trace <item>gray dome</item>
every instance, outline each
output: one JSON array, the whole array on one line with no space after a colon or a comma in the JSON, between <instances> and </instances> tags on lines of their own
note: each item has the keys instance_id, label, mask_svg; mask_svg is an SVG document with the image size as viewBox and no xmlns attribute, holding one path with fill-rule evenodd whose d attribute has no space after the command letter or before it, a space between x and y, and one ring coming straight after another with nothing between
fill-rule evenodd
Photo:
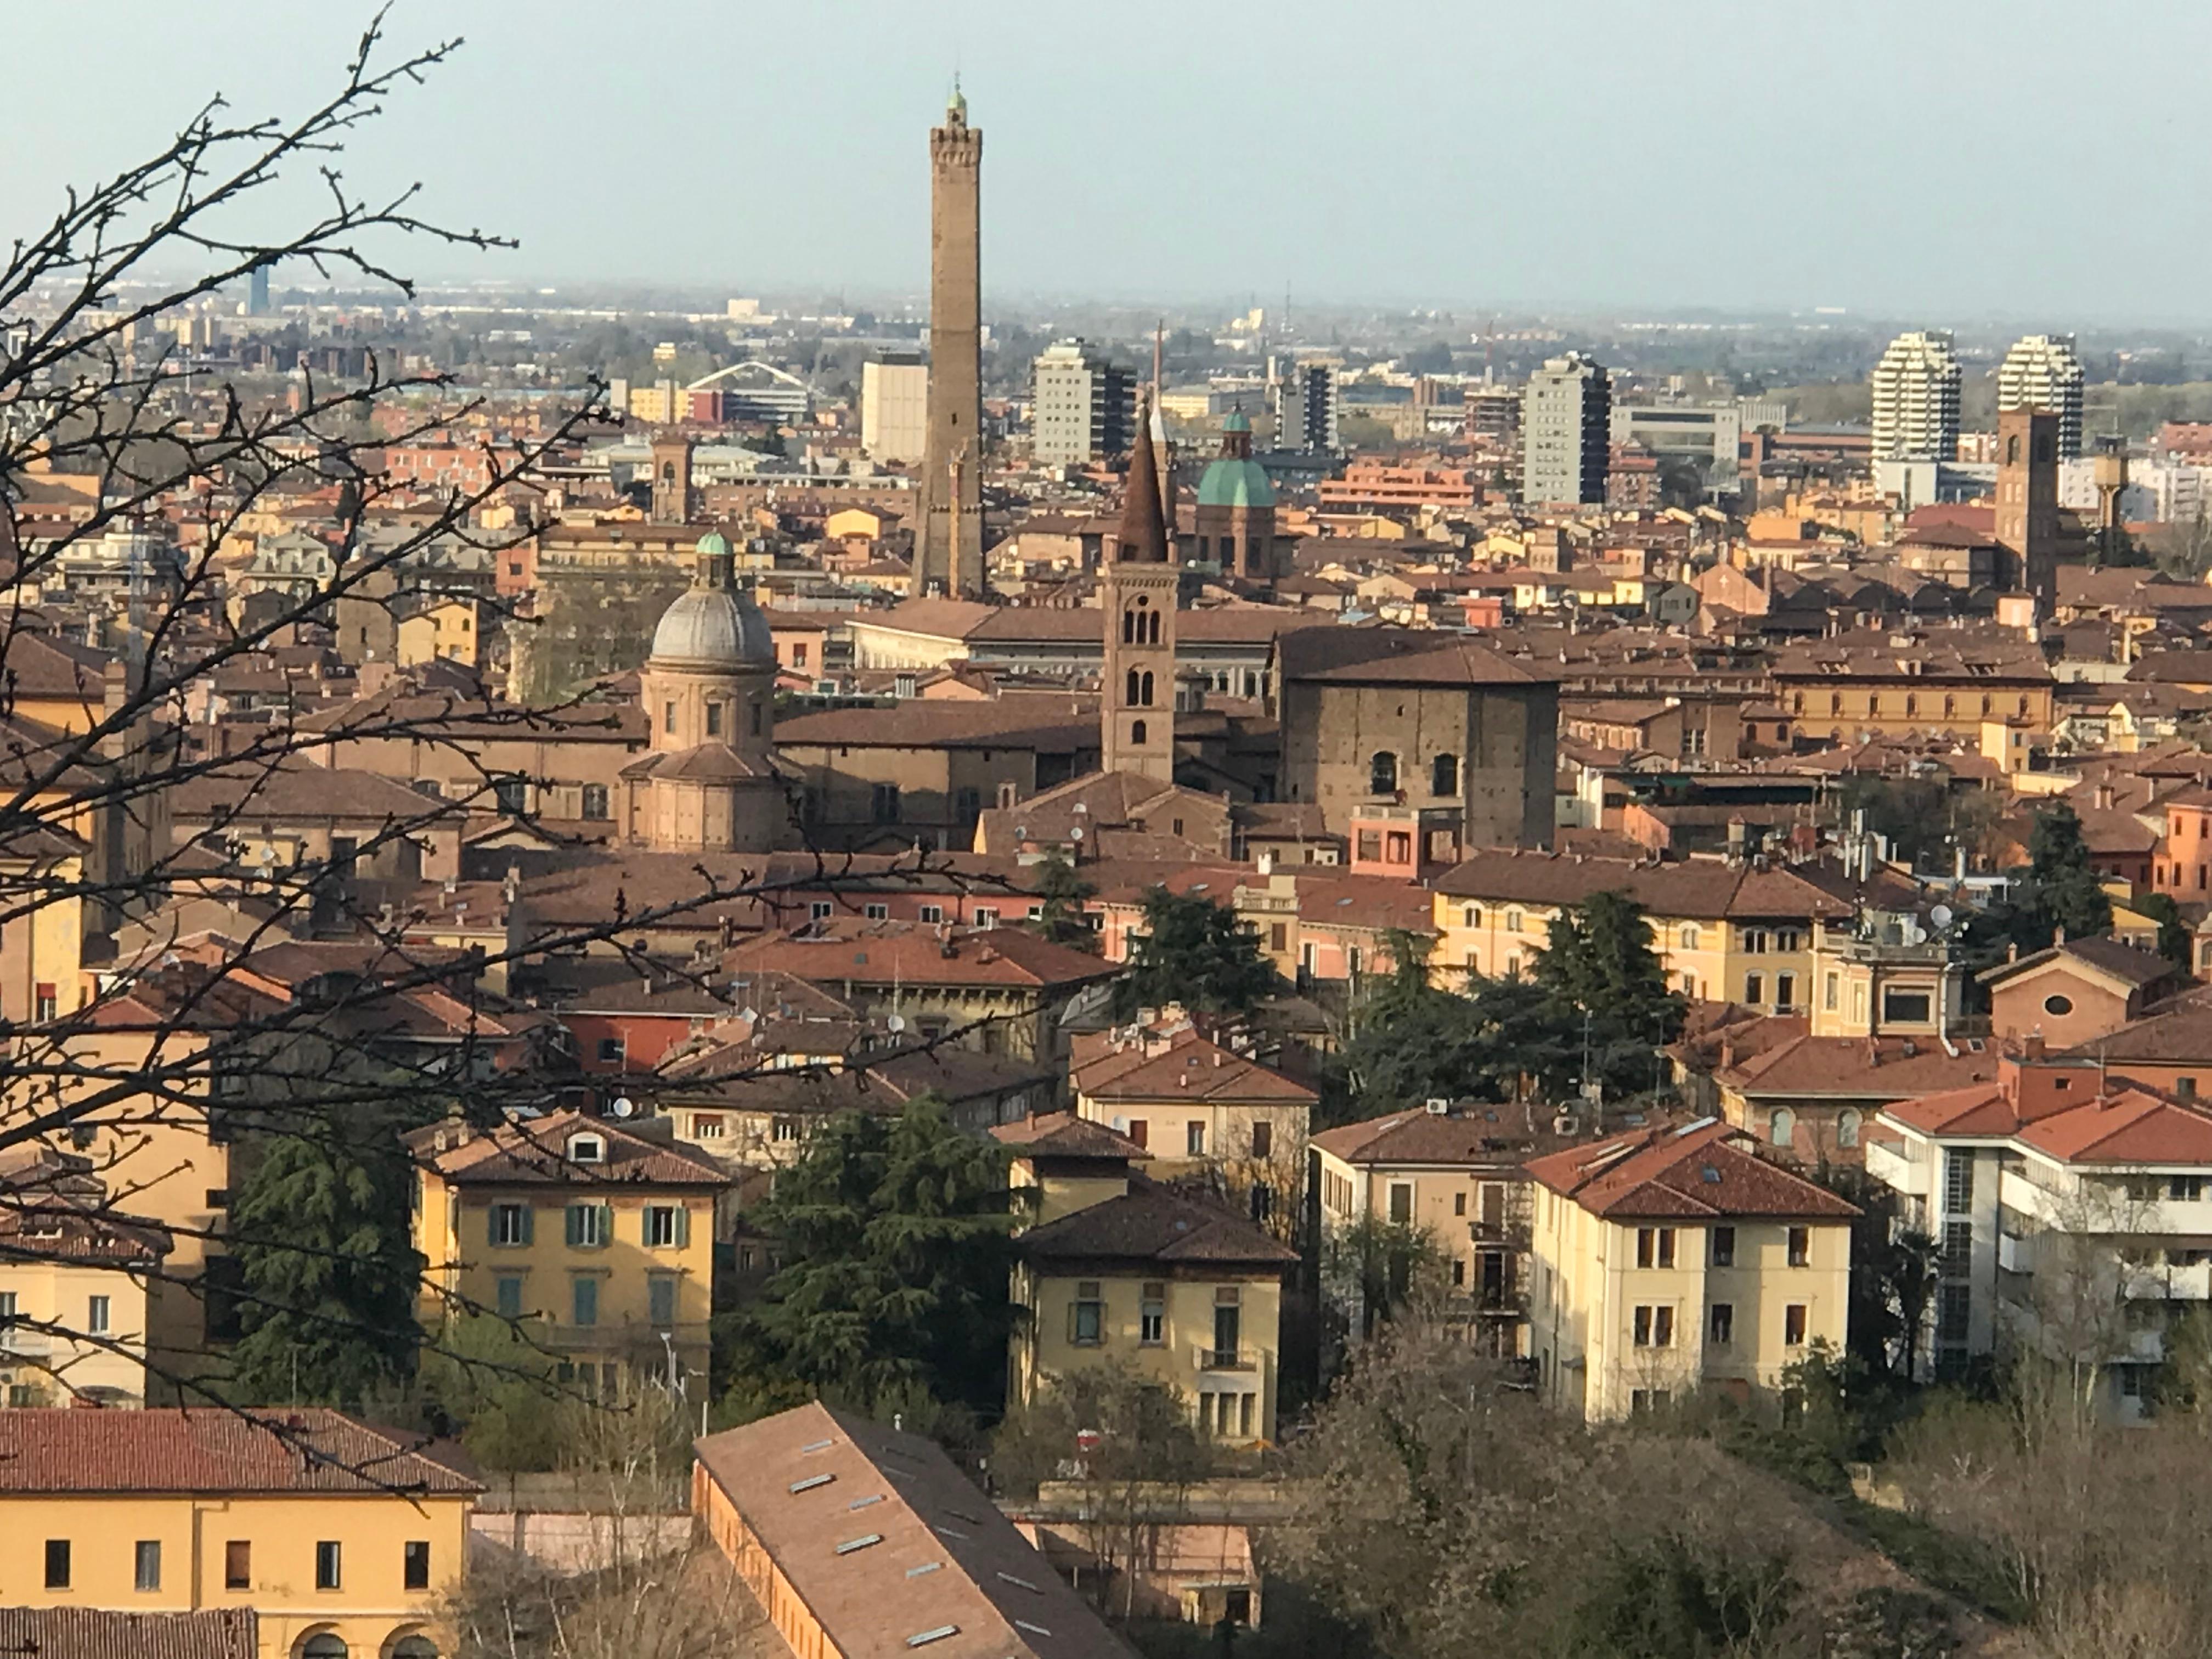
<instances>
[{"instance_id":1,"label":"gray dome","mask_svg":"<svg viewBox=\"0 0 2212 1659\"><path fill-rule=\"evenodd\" d=\"M732 670L775 666L775 657L769 625L749 594L723 587L696 586L678 598L665 612L654 631L649 660L655 665L706 670Z\"/></svg>"}]
</instances>

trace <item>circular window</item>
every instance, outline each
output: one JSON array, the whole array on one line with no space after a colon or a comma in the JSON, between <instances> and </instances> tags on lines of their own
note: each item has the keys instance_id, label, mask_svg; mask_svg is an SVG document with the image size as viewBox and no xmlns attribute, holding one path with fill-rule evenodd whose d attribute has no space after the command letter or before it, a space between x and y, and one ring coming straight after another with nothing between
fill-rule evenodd
<instances>
[{"instance_id":1,"label":"circular window","mask_svg":"<svg viewBox=\"0 0 2212 1659\"><path fill-rule=\"evenodd\" d=\"M2062 994L2052 994L2045 1000L2043 1006L2045 1012L2055 1017L2063 1017L2073 1012L2074 1006L2070 999Z\"/></svg>"}]
</instances>

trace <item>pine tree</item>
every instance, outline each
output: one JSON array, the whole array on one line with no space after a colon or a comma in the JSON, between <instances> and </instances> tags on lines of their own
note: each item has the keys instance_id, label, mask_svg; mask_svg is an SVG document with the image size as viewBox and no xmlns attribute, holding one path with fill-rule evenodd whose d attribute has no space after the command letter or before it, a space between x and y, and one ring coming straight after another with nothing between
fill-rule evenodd
<instances>
[{"instance_id":1,"label":"pine tree","mask_svg":"<svg viewBox=\"0 0 2212 1659\"><path fill-rule=\"evenodd\" d=\"M1601 1082L1608 1094L1632 1093L1653 1085L1656 1072L1654 1050L1680 1033L1685 1008L1683 999L1668 988L1650 926L1641 906L1622 892L1604 890L1553 922L1547 945L1534 957L1533 978L1562 1010L1578 1015L1589 1064L1583 1080Z\"/></svg>"},{"instance_id":2,"label":"pine tree","mask_svg":"<svg viewBox=\"0 0 2212 1659\"><path fill-rule=\"evenodd\" d=\"M1145 931L1130 949L1129 970L1115 986L1115 1005L1117 1014L1125 1018L1140 1009L1176 1004L1192 1012L1215 1014L1245 1013L1279 989L1279 976L1260 951L1256 936L1232 910L1200 896L1182 896L1155 886L1144 900Z\"/></svg>"},{"instance_id":3,"label":"pine tree","mask_svg":"<svg viewBox=\"0 0 2212 1659\"><path fill-rule=\"evenodd\" d=\"M409 1236L409 1167L397 1141L378 1134L354 1143L333 1125L271 1140L264 1148L229 1208L230 1254L237 1261L242 1285L241 1338L231 1353L232 1386L249 1402L357 1406L374 1391L411 1376L422 1338L415 1305L423 1264Z\"/></svg>"},{"instance_id":4,"label":"pine tree","mask_svg":"<svg viewBox=\"0 0 2212 1659\"><path fill-rule=\"evenodd\" d=\"M2051 945L2060 933L2069 939L2092 937L2110 933L2112 907L2091 863L2078 814L2063 800L2037 813L2030 835L2028 870L2015 878L2007 930L2024 951L2041 950Z\"/></svg>"},{"instance_id":5,"label":"pine tree","mask_svg":"<svg viewBox=\"0 0 2212 1659\"><path fill-rule=\"evenodd\" d=\"M829 1393L860 1407L917 1387L940 1402L963 1401L985 1410L1000 1403L1009 1320L1006 1288L1012 1258L1004 1157L999 1146L959 1133L935 1097L920 1096L894 1117L850 1110L830 1118L814 1134L756 1218L781 1243L784 1265L769 1281L763 1300L726 1328L734 1364L750 1387Z\"/></svg>"}]
</instances>

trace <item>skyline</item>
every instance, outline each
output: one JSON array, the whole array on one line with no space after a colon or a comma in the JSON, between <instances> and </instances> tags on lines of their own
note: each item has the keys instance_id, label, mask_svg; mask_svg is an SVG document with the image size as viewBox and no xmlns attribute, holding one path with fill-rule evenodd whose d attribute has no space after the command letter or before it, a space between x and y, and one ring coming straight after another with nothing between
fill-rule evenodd
<instances>
[{"instance_id":1,"label":"skyline","mask_svg":"<svg viewBox=\"0 0 2212 1659\"><path fill-rule=\"evenodd\" d=\"M463 34L465 49L362 134L345 169L364 188L422 179L432 215L519 237L519 252L464 258L423 246L405 264L426 282L483 280L915 297L926 288L928 131L958 73L987 141L982 189L985 299L1280 305L1397 306L1561 313L1783 315L1840 306L1849 319L2069 328L2212 324L2192 275L2212 243L2212 158L2176 141L2185 71L2212 44L2212 15L2152 4L2130 15L2161 47L2106 83L2079 83L2074 66L2116 50L2110 25L2045 0L1921 11L1884 0L1816 17L1722 3L1697 33L1588 1L1507 15L1416 4L1385 37L1297 27L1317 5L1197 15L1137 0L1101 31L1093 15L1039 16L989 0L929 9L845 3L754 19L692 0L649 5L643 41L609 46L602 12L491 0L402 1L386 21L390 51ZM243 113L288 112L332 82L368 10L301 14L264 0L226 7L223 27L132 0L103 9L143 49L102 64L103 118L81 119L82 79L27 77L16 164L0 182L0 233L21 235L50 210L61 186L147 151L217 88ZM82 17L57 12L17 20L24 51L67 57ZM2128 183L2154 161L2161 180L2154 210L2095 213L2095 191L2139 204Z\"/></svg>"}]
</instances>

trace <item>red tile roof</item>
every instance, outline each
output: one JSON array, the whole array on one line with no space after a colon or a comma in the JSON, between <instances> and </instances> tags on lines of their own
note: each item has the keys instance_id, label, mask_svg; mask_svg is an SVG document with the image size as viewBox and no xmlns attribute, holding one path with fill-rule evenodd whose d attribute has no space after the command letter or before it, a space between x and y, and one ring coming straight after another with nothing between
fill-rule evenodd
<instances>
[{"instance_id":1,"label":"red tile roof","mask_svg":"<svg viewBox=\"0 0 2212 1659\"><path fill-rule=\"evenodd\" d=\"M112 1611L76 1607L0 1607L0 1655L36 1659L257 1659L258 1649L258 1613L252 1608L226 1608L167 1613Z\"/></svg>"},{"instance_id":2,"label":"red tile roof","mask_svg":"<svg viewBox=\"0 0 2212 1659\"><path fill-rule=\"evenodd\" d=\"M655 1140L610 1121L569 1110L479 1133L456 1123L435 1124L409 1133L405 1141L442 1179L457 1185L568 1185L578 1186L726 1187L730 1179L709 1155L688 1145ZM570 1136L580 1133L597 1136L604 1144L603 1162L572 1163L566 1154Z\"/></svg>"},{"instance_id":3,"label":"red tile roof","mask_svg":"<svg viewBox=\"0 0 2212 1659\"><path fill-rule=\"evenodd\" d=\"M1153 1035L1137 1042L1119 1041L1112 1031L1078 1037L1072 1058L1072 1081L1079 1094L1102 1101L1213 1101L1310 1106L1318 1099L1316 1092L1187 1028L1164 1038Z\"/></svg>"},{"instance_id":4,"label":"red tile roof","mask_svg":"<svg viewBox=\"0 0 2212 1659\"><path fill-rule=\"evenodd\" d=\"M1526 1166L1533 1179L1606 1218L1696 1220L1743 1216L1847 1221L1860 1213L1856 1207L1825 1188L1764 1160L1737 1143L1741 1133L1715 1119L1681 1127L1646 1128L1534 1159Z\"/></svg>"},{"instance_id":5,"label":"red tile roof","mask_svg":"<svg viewBox=\"0 0 2212 1659\"><path fill-rule=\"evenodd\" d=\"M0 1496L112 1493L364 1493L388 1492L465 1496L483 1490L478 1483L419 1451L398 1436L375 1429L333 1410L286 1407L259 1413L214 1408L149 1408L142 1410L18 1409L0 1413Z\"/></svg>"}]
</instances>

